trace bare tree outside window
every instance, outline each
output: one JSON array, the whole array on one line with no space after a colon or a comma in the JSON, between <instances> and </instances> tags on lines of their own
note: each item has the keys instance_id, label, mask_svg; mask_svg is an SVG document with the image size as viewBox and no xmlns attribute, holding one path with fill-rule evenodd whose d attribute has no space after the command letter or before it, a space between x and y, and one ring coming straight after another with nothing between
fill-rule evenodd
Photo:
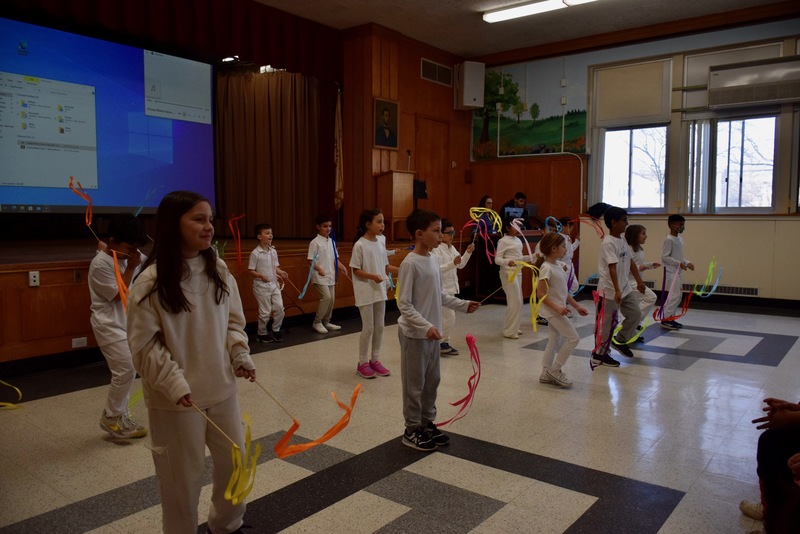
<instances>
[{"instance_id":1,"label":"bare tree outside window","mask_svg":"<svg viewBox=\"0 0 800 534\"><path fill-rule=\"evenodd\" d=\"M761 118L719 121L717 125L716 152L715 208L757 208L773 206L773 185L776 117Z\"/></svg>"},{"instance_id":2,"label":"bare tree outside window","mask_svg":"<svg viewBox=\"0 0 800 534\"><path fill-rule=\"evenodd\" d=\"M666 127L656 127L631 129L606 132L604 141L603 198L604 202L626 208L663 208L665 199Z\"/></svg>"}]
</instances>

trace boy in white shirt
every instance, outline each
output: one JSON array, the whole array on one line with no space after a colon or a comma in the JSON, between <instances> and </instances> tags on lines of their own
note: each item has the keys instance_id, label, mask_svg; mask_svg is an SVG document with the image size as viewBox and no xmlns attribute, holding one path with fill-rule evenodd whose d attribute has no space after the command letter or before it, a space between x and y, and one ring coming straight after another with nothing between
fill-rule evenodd
<instances>
[{"instance_id":1,"label":"boy in white shirt","mask_svg":"<svg viewBox=\"0 0 800 534\"><path fill-rule=\"evenodd\" d=\"M127 315L121 299L114 261L113 252L117 253L117 261L123 284L129 286L146 258L137 248L147 243L147 236L137 218L131 212L114 217L109 226L109 236L107 246L97 253L89 266L88 282L91 298L91 325L99 346L107 362L112 375L105 408L100 420L100 427L114 438L139 438L147 435L147 430L128 416L130 393L136 374L127 337Z\"/></svg>"},{"instance_id":2,"label":"boy in white shirt","mask_svg":"<svg viewBox=\"0 0 800 534\"><path fill-rule=\"evenodd\" d=\"M258 322L257 340L261 342L279 342L283 341L280 330L285 316L285 312L278 278L288 279L288 274L280 268L276 249L272 246L273 236L272 227L268 224L258 224L255 228L255 234L260 243L250 254L248 266L249 274L254 278L253 291L258 304L259 313ZM268 323L272 314L274 314L271 333L267 329Z\"/></svg>"},{"instance_id":3,"label":"boy in white shirt","mask_svg":"<svg viewBox=\"0 0 800 534\"><path fill-rule=\"evenodd\" d=\"M314 272L312 280L319 296L318 308L312 326L315 331L321 334L341 330L341 327L330 322L335 301L336 266L337 262L339 272L346 275L347 271L345 265L339 262L334 240L331 238L332 222L330 217L318 216L316 222L318 234L310 243L307 258L313 265Z\"/></svg>"},{"instance_id":4,"label":"boy in white shirt","mask_svg":"<svg viewBox=\"0 0 800 534\"><path fill-rule=\"evenodd\" d=\"M645 286L640 277L638 268L631 261L631 252L622 235L628 225L628 216L626 210L616 207L609 207L604 214L605 223L610 232L603 240L598 255L598 268L599 278L597 289L600 298L597 304L597 313L602 315L602 326L599 346L595 347L591 358L594 365L604 365L610 367L619 367L620 363L608 355L610 345L627 357L633 357L633 353L628 345L628 341L634 337L641 318L641 312L637 300L633 296L628 273L632 274L637 284L637 290L644 294ZM613 317L618 308L624 316L621 331L612 339Z\"/></svg>"},{"instance_id":5,"label":"boy in white shirt","mask_svg":"<svg viewBox=\"0 0 800 534\"><path fill-rule=\"evenodd\" d=\"M673 214L668 217L668 227L670 232L664 240L662 248L662 262L665 267L665 283L669 292L666 301L663 305L661 327L668 330L675 330L682 328L682 324L670 318L675 316L682 297L682 270L694 270L694 265L684 257L683 242L680 235L685 229L685 218L678 214ZM669 291L676 276L675 287L674 291Z\"/></svg>"},{"instance_id":6,"label":"boy in white shirt","mask_svg":"<svg viewBox=\"0 0 800 534\"><path fill-rule=\"evenodd\" d=\"M439 260L443 289L448 294L454 296L460 292L457 270L464 268L469 260L474 249L474 243L470 243L464 255L460 255L458 251L452 244L455 233L453 223L443 218L442 223L442 243L430 252ZM441 310L443 323L442 340L440 344L440 355L459 355L458 350L450 345L450 335L455 322L455 311L446 307Z\"/></svg>"}]
</instances>

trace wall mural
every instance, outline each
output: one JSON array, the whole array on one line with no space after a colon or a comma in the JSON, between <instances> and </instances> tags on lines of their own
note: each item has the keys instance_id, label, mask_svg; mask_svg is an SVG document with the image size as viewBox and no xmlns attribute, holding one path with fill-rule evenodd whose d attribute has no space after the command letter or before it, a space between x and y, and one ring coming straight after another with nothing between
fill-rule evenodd
<instances>
[{"instance_id":1,"label":"wall mural","mask_svg":"<svg viewBox=\"0 0 800 534\"><path fill-rule=\"evenodd\" d=\"M569 73L565 57L508 66L486 70L483 107L473 112L472 160L482 160L506 157L561 152L586 153L586 71Z\"/></svg>"}]
</instances>

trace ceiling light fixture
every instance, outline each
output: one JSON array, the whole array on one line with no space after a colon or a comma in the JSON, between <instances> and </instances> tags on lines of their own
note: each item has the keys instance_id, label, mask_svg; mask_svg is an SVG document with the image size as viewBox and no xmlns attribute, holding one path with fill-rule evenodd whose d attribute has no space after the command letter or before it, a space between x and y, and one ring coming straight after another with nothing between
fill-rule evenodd
<instances>
[{"instance_id":1,"label":"ceiling light fixture","mask_svg":"<svg viewBox=\"0 0 800 534\"><path fill-rule=\"evenodd\" d=\"M483 13L483 20L489 23L499 22L547 12L563 8L570 7L595 1L596 0L541 0L539 1L513 6Z\"/></svg>"}]
</instances>

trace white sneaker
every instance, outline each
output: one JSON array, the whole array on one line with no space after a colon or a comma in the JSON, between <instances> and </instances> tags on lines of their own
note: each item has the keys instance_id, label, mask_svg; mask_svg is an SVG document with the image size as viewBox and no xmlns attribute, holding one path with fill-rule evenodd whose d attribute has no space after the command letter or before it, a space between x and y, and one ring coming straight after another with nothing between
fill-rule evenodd
<instances>
[{"instance_id":1,"label":"white sneaker","mask_svg":"<svg viewBox=\"0 0 800 534\"><path fill-rule=\"evenodd\" d=\"M551 378L554 383L563 388L571 388L573 384L572 383L561 370L556 371L550 370L545 371L550 379Z\"/></svg>"},{"instance_id":2,"label":"white sneaker","mask_svg":"<svg viewBox=\"0 0 800 534\"><path fill-rule=\"evenodd\" d=\"M321 334L326 334L329 332L328 331L325 326L324 326L320 323L312 323L312 328L317 332Z\"/></svg>"},{"instance_id":3,"label":"white sneaker","mask_svg":"<svg viewBox=\"0 0 800 534\"><path fill-rule=\"evenodd\" d=\"M323 325L328 331L336 331L341 330L341 326L330 323L327 323Z\"/></svg>"},{"instance_id":4,"label":"white sneaker","mask_svg":"<svg viewBox=\"0 0 800 534\"><path fill-rule=\"evenodd\" d=\"M504 334L504 337L510 339L519 339L519 334L513 333L515 334L507 335Z\"/></svg>"},{"instance_id":5,"label":"white sneaker","mask_svg":"<svg viewBox=\"0 0 800 534\"><path fill-rule=\"evenodd\" d=\"M544 369L540 375L539 380L540 383L547 384L553 384L555 383L553 379L548 375L548 370Z\"/></svg>"}]
</instances>

